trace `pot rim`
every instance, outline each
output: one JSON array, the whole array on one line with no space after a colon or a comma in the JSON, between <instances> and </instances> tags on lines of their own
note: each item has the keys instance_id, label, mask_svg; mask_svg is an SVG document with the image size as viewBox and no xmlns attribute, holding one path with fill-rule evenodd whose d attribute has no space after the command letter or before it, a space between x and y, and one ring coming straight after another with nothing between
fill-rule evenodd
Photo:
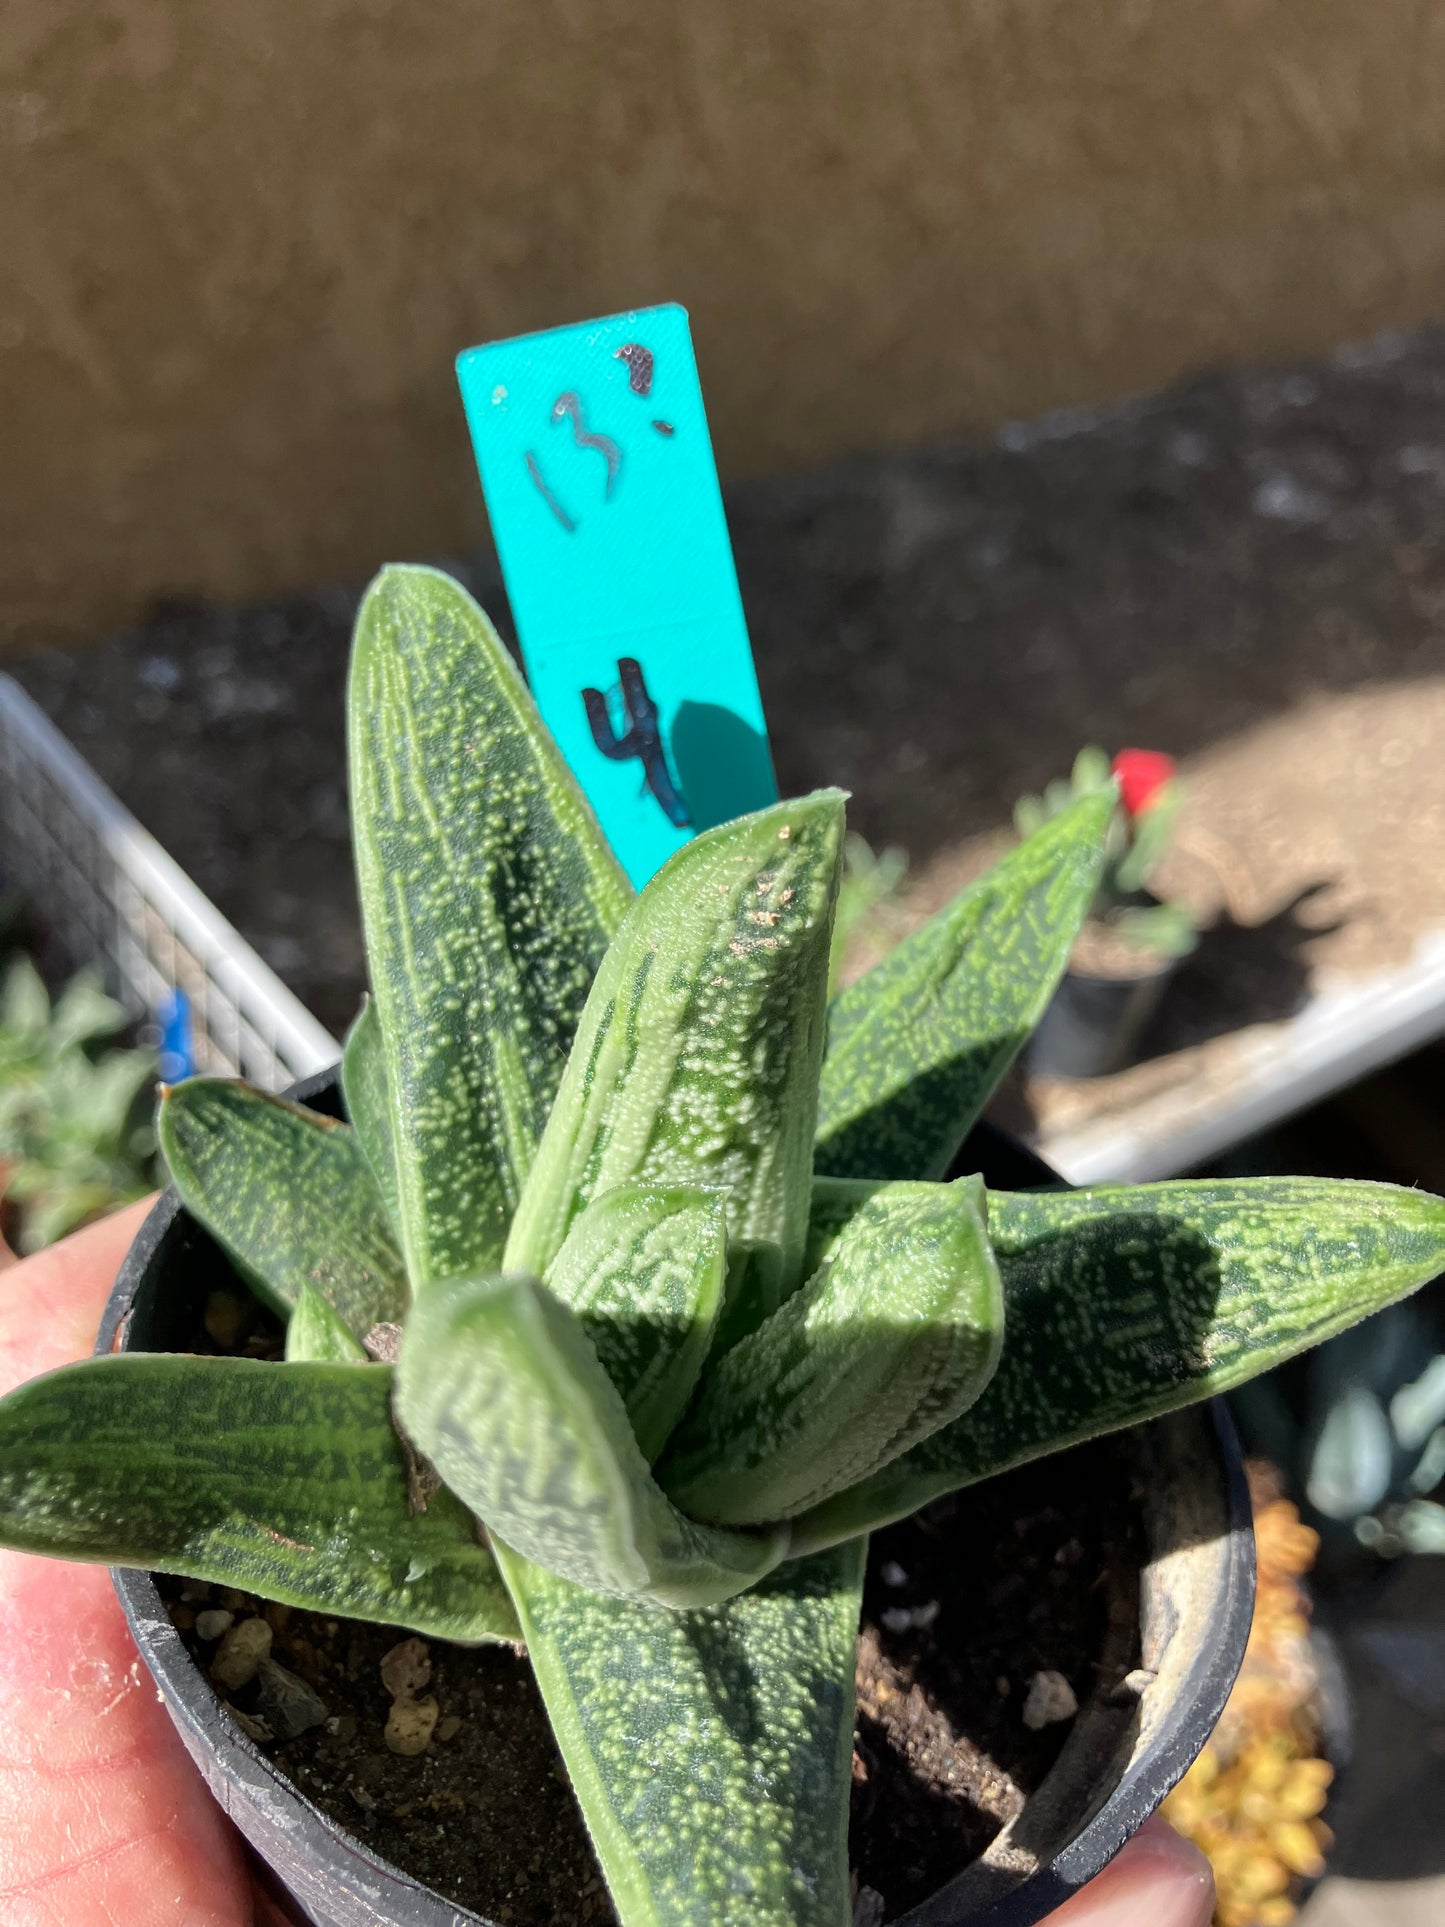
<instances>
[{"instance_id":1,"label":"pot rim","mask_svg":"<svg viewBox=\"0 0 1445 1927\"><path fill-rule=\"evenodd\" d=\"M1157 1725L1097 1808L1054 1856L1025 1872L1008 1888L956 1914L951 1890L969 1869L897 1920L894 1927L1034 1927L1110 1862L1187 1770L1213 1729L1241 1664L1254 1606L1254 1548L1251 1513L1240 1445L1223 1400L1213 1399L1204 1415L1221 1484L1225 1522L1221 1605ZM488 1918L449 1901L376 1853L319 1809L229 1717L169 1619L150 1571L112 1567L112 1581L139 1650L192 1757L225 1810L241 1828L259 1811L284 1830L293 1858L311 1868L310 1893L301 1905L322 1904L328 1891L342 1905L369 1891L386 1910L374 1916L402 1927L496 1927ZM174 1187L168 1187L147 1216L127 1255L105 1307L95 1346L97 1356L124 1349L134 1302L163 1244L188 1222ZM339 1075L335 1067L293 1087L286 1095L302 1103L330 1092ZM1048 1170L1027 1149L1003 1139L1009 1151L1043 1174ZM405 1895L408 1912L395 1911Z\"/></svg>"}]
</instances>

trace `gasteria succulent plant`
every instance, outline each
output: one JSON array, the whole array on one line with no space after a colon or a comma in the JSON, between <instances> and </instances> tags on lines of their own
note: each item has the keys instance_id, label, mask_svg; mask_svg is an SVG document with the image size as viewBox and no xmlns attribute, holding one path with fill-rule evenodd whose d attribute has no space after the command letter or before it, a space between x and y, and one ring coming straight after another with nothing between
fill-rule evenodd
<instances>
[{"instance_id":1,"label":"gasteria succulent plant","mask_svg":"<svg viewBox=\"0 0 1445 1927\"><path fill-rule=\"evenodd\" d=\"M144 1195L150 1186L154 1144L144 1093L156 1076L153 1052L107 1046L126 1025L126 1013L87 971L73 978L54 1002L32 961L22 955L11 962L0 990L0 1205L18 1221L14 1240L21 1253L33 1252L116 1206Z\"/></svg>"},{"instance_id":2,"label":"gasteria succulent plant","mask_svg":"<svg viewBox=\"0 0 1445 1927\"><path fill-rule=\"evenodd\" d=\"M1393 1187L1295 1180L1010 1195L944 1176L991 1089L1050 995L1095 892L1114 795L1103 789L1066 808L829 1006L829 941L843 836L843 796L822 790L698 836L634 899L493 630L459 586L432 570L388 569L360 609L349 700L355 842L373 994L345 1046L346 1126L236 1083L198 1078L165 1095L160 1137L183 1202L288 1324L285 1360L124 1354L37 1379L0 1404L0 1540L20 1547L219 1580L290 1602L461 1640L524 1640L619 1913L628 1927L848 1922L845 1834L855 1645L866 1532L942 1491L1229 1386L1411 1289L1445 1265L1445 1203Z\"/></svg>"}]
</instances>

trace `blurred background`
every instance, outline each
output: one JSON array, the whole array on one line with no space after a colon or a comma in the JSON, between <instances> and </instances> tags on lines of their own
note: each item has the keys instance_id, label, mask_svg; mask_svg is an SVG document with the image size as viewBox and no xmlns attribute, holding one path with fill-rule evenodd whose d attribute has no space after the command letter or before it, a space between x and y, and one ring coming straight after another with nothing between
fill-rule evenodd
<instances>
[{"instance_id":1,"label":"blurred background","mask_svg":"<svg viewBox=\"0 0 1445 1927\"><path fill-rule=\"evenodd\" d=\"M41 966L8 982L0 1022L0 1158L12 1244L35 1244L149 1180L134 1098L161 1054L280 1082L322 1060L357 1002L362 965L350 879L339 695L356 594L384 559L441 560L511 629L451 369L467 344L668 299L689 308L781 787L854 790L849 970L866 965L1008 843L1020 799L1057 800L1082 747L1167 756L1161 787L1119 820L1118 884L1075 962L1073 990L996 1111L1072 1180L1285 1169L1445 1183L1445 10L1286 0L959 0L958 4L583 5L342 0L10 0L0 17L0 640L0 799L9 941ZM1413 1927L1445 1917L1445 1327L1438 1287L1241 1404L1288 1632L1307 1678L1175 1817L1212 1843L1233 1884L1220 1927L1278 1927L1302 1901L1311 1927ZM1309 1837L1278 1833L1280 1762L1353 1751ZM95 960L116 1003L92 988L59 1019L69 972Z\"/></svg>"}]
</instances>

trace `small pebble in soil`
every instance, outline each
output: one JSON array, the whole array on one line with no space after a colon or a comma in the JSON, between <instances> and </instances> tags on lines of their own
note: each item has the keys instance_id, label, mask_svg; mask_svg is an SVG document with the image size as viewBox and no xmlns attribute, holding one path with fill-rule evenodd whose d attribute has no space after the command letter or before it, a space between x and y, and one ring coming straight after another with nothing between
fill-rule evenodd
<instances>
[{"instance_id":1,"label":"small pebble in soil","mask_svg":"<svg viewBox=\"0 0 1445 1927\"><path fill-rule=\"evenodd\" d=\"M251 1617L239 1621L226 1632L211 1667L212 1678L220 1685L233 1691L247 1685L256 1677L262 1661L269 1657L272 1641L272 1628L263 1618Z\"/></svg>"},{"instance_id":2,"label":"small pebble in soil","mask_svg":"<svg viewBox=\"0 0 1445 1927\"><path fill-rule=\"evenodd\" d=\"M1141 1698L1146 1690L1155 1682L1157 1675L1153 1669L1140 1667L1132 1670L1125 1674L1109 1696L1115 1702L1126 1703L1130 1700Z\"/></svg>"},{"instance_id":3,"label":"small pebble in soil","mask_svg":"<svg viewBox=\"0 0 1445 1927\"><path fill-rule=\"evenodd\" d=\"M260 1663L256 1712L280 1741L292 1739L325 1721L329 1710L325 1703L307 1683L275 1661L267 1658Z\"/></svg>"},{"instance_id":4,"label":"small pebble in soil","mask_svg":"<svg viewBox=\"0 0 1445 1927\"><path fill-rule=\"evenodd\" d=\"M1058 1671L1046 1669L1037 1672L1032 1676L1022 1713L1024 1726L1036 1731L1046 1726L1073 1718L1078 1710L1077 1697L1067 1678Z\"/></svg>"},{"instance_id":5,"label":"small pebble in soil","mask_svg":"<svg viewBox=\"0 0 1445 1927\"><path fill-rule=\"evenodd\" d=\"M437 1741L444 1744L454 1738L461 1729L462 1721L457 1715L449 1715L438 1724L435 1735Z\"/></svg>"},{"instance_id":6,"label":"small pebble in soil","mask_svg":"<svg viewBox=\"0 0 1445 1927\"><path fill-rule=\"evenodd\" d=\"M405 1697L397 1699L394 1703L384 1731L384 1743L392 1753L405 1756L419 1755L429 1747L438 1721L439 1707L435 1698L428 1696L420 1699Z\"/></svg>"},{"instance_id":7,"label":"small pebble in soil","mask_svg":"<svg viewBox=\"0 0 1445 1927\"><path fill-rule=\"evenodd\" d=\"M853 1908L852 1927L880 1927L884 1919L885 1906L884 1897L871 1887L863 1886L858 1889Z\"/></svg>"},{"instance_id":8,"label":"small pebble in soil","mask_svg":"<svg viewBox=\"0 0 1445 1927\"><path fill-rule=\"evenodd\" d=\"M911 1630L926 1630L933 1626L939 1615L941 1608L939 1600L931 1600L913 1608L901 1607L885 1608L880 1615L880 1621L885 1630L896 1634Z\"/></svg>"},{"instance_id":9,"label":"small pebble in soil","mask_svg":"<svg viewBox=\"0 0 1445 1927\"><path fill-rule=\"evenodd\" d=\"M884 1584L892 1588L899 1588L907 1583L908 1576L906 1570L896 1561L891 1560L884 1562L880 1570L880 1577Z\"/></svg>"},{"instance_id":10,"label":"small pebble in soil","mask_svg":"<svg viewBox=\"0 0 1445 1927\"><path fill-rule=\"evenodd\" d=\"M413 1636L391 1647L382 1657L379 1667L383 1685L391 1699L417 1697L430 1682L432 1670L430 1651L425 1641Z\"/></svg>"},{"instance_id":11,"label":"small pebble in soil","mask_svg":"<svg viewBox=\"0 0 1445 1927\"><path fill-rule=\"evenodd\" d=\"M199 1638L209 1643L218 1640L234 1625L234 1614L225 1609L211 1608L196 1614L194 1625Z\"/></svg>"}]
</instances>

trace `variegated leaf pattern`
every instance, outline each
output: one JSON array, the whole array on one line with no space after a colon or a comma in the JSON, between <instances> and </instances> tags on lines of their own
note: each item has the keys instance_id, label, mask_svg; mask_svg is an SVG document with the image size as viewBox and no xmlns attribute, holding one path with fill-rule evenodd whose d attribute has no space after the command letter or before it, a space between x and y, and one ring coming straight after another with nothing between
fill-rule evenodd
<instances>
[{"instance_id":1,"label":"variegated leaf pattern","mask_svg":"<svg viewBox=\"0 0 1445 1927\"><path fill-rule=\"evenodd\" d=\"M534 1279L514 1275L438 1283L417 1302L402 1338L396 1409L407 1436L500 1542L590 1591L640 1599L675 1608L716 1603L746 1588L778 1563L787 1550L787 1530L746 1533L701 1527L679 1513L659 1489L632 1433L621 1395L607 1376L577 1317Z\"/></svg>"},{"instance_id":2,"label":"variegated leaf pattern","mask_svg":"<svg viewBox=\"0 0 1445 1927\"><path fill-rule=\"evenodd\" d=\"M384 1048L403 1247L414 1286L496 1267L594 972L632 894L501 642L477 605L453 579L431 568L387 568L372 584L358 614L348 700L352 811L359 886L371 984Z\"/></svg>"},{"instance_id":3,"label":"variegated leaf pattern","mask_svg":"<svg viewBox=\"0 0 1445 1927\"><path fill-rule=\"evenodd\" d=\"M875 1476L795 1522L800 1544L826 1544L907 1514L934 1497L1034 1457L1228 1390L1371 1314L1445 1270L1445 1200L1385 1184L1317 1179L1248 1179L1099 1187L1075 1192L988 1195L989 1227L1003 1277L1007 1337L1000 1365L984 1395L963 1416ZM824 1203L829 1215L839 1208L836 1191Z\"/></svg>"},{"instance_id":4,"label":"variegated leaf pattern","mask_svg":"<svg viewBox=\"0 0 1445 1927\"><path fill-rule=\"evenodd\" d=\"M985 1225L982 1181L974 1176L949 1184L893 1183L875 1188L857 1207L810 1281L761 1326L714 1363L658 1471L659 1481L681 1509L696 1518L737 1525L791 1517L865 1478L955 1419L980 1396L994 1371L1004 1339L1002 1286Z\"/></svg>"},{"instance_id":5,"label":"variegated leaf pattern","mask_svg":"<svg viewBox=\"0 0 1445 1927\"><path fill-rule=\"evenodd\" d=\"M158 1136L169 1172L187 1210L210 1232L258 1293L280 1312L289 1313L303 1287L311 1286L359 1337L378 1322L400 1319L410 1298L405 1272L369 1166L352 1128L236 1080L197 1077L167 1088L158 1112Z\"/></svg>"},{"instance_id":6,"label":"variegated leaf pattern","mask_svg":"<svg viewBox=\"0 0 1445 1927\"><path fill-rule=\"evenodd\" d=\"M1114 793L1111 788L1077 802L1025 841L832 1002L820 1087L816 1155L817 1172L841 1177L939 1179L1054 991L1096 890Z\"/></svg>"},{"instance_id":7,"label":"variegated leaf pattern","mask_svg":"<svg viewBox=\"0 0 1445 1927\"><path fill-rule=\"evenodd\" d=\"M387 1220L396 1236L400 1236L400 1207L384 1048L374 1003L368 996L347 1034L342 1057L342 1092L347 1118L356 1133L384 1204Z\"/></svg>"},{"instance_id":8,"label":"variegated leaf pattern","mask_svg":"<svg viewBox=\"0 0 1445 1927\"><path fill-rule=\"evenodd\" d=\"M270 1363L245 1359L132 1353L84 1361L30 1382L0 1401L0 1543L54 1557L149 1568L235 1587L306 1609L408 1627L423 1634L465 1641L518 1638L517 1624L493 1559L465 1508L443 1491L415 1517L410 1508L406 1460L391 1419L392 1370L377 1364Z\"/></svg>"},{"instance_id":9,"label":"variegated leaf pattern","mask_svg":"<svg viewBox=\"0 0 1445 1927\"><path fill-rule=\"evenodd\" d=\"M579 1210L602 1193L626 1182L699 1184L726 1190L735 1262L724 1319L739 1334L777 1306L798 1281L807 1218L818 1067L822 1048L829 939L840 861L843 815L841 793L826 790L719 826L678 851L632 906L599 972L508 1243L506 1269L545 1274Z\"/></svg>"},{"instance_id":10,"label":"variegated leaf pattern","mask_svg":"<svg viewBox=\"0 0 1445 1927\"><path fill-rule=\"evenodd\" d=\"M574 1311L623 1401L638 1445L649 1463L657 1456L687 1404L711 1344L727 1275L726 1194L693 1188L627 1185L599 1197L578 1216L547 1277L548 1291Z\"/></svg>"},{"instance_id":11,"label":"variegated leaf pattern","mask_svg":"<svg viewBox=\"0 0 1445 1927\"><path fill-rule=\"evenodd\" d=\"M865 1549L862 1540L780 1568L751 1590L709 1609L671 1612L583 1591L502 1547L497 1555L518 1606L537 1680L621 1920L632 1927L847 1927L852 1915L846 1838L855 1705L854 1671Z\"/></svg>"}]
</instances>

